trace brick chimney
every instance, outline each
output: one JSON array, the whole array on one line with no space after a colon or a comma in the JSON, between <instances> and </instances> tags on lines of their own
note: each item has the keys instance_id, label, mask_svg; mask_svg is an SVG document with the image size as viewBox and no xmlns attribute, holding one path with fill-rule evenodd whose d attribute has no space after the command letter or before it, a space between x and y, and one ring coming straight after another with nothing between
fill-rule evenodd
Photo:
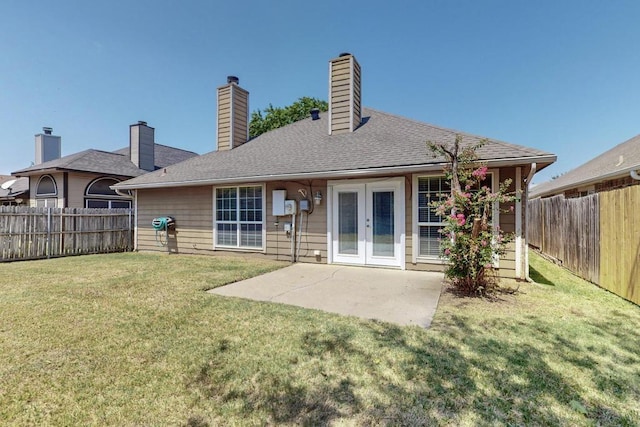
<instances>
[{"instance_id":1,"label":"brick chimney","mask_svg":"<svg viewBox=\"0 0 640 427\"><path fill-rule=\"evenodd\" d=\"M220 151L233 149L247 142L249 135L249 92L243 89L239 85L239 78L230 75L227 79L227 84L217 89L217 103L218 107L217 120L217 149Z\"/></svg>"},{"instance_id":2,"label":"brick chimney","mask_svg":"<svg viewBox=\"0 0 640 427\"><path fill-rule=\"evenodd\" d=\"M341 53L338 58L330 60L329 65L330 82L329 93L329 108L328 112L329 120L329 135L352 132L361 124L361 71L360 66L354 56L349 53Z\"/></svg>"},{"instance_id":3,"label":"brick chimney","mask_svg":"<svg viewBox=\"0 0 640 427\"><path fill-rule=\"evenodd\" d=\"M145 121L138 121L138 123L130 125L130 160L139 168L147 171L151 171L155 170L155 138L154 136L155 128L149 127Z\"/></svg>"},{"instance_id":4,"label":"brick chimney","mask_svg":"<svg viewBox=\"0 0 640 427\"><path fill-rule=\"evenodd\" d=\"M53 128L48 127L43 127L43 133L37 134L35 136L35 163L36 165L53 160L57 159L61 157L61 137L52 135Z\"/></svg>"}]
</instances>

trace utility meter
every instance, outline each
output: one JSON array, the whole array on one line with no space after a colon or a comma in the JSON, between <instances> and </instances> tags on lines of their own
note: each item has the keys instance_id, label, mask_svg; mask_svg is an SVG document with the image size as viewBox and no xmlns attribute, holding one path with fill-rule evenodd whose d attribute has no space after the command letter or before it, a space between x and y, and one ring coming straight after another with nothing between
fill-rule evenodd
<instances>
[{"instance_id":1,"label":"utility meter","mask_svg":"<svg viewBox=\"0 0 640 427\"><path fill-rule=\"evenodd\" d=\"M296 213L296 201L294 200L285 200L285 215L295 215Z\"/></svg>"}]
</instances>

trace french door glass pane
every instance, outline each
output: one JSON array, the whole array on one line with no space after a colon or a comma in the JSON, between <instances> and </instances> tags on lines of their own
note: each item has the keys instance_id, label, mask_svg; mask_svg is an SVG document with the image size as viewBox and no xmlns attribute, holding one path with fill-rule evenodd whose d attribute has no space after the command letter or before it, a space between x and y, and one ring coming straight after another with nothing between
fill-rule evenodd
<instances>
[{"instance_id":1,"label":"french door glass pane","mask_svg":"<svg viewBox=\"0 0 640 427\"><path fill-rule=\"evenodd\" d=\"M394 256L394 191L376 191L372 193L373 211L373 240L372 238L373 247L372 254L375 256Z\"/></svg>"},{"instance_id":2,"label":"french door glass pane","mask_svg":"<svg viewBox=\"0 0 640 427\"><path fill-rule=\"evenodd\" d=\"M358 255L358 192L340 192L338 195L338 223L339 227L338 234L338 252L341 254Z\"/></svg>"}]
</instances>

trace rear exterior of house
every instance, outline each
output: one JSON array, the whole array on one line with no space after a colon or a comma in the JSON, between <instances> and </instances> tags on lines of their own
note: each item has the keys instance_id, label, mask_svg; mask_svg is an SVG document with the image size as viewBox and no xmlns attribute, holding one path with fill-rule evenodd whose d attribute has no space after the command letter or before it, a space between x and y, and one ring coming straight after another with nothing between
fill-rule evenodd
<instances>
[{"instance_id":1,"label":"rear exterior of house","mask_svg":"<svg viewBox=\"0 0 640 427\"><path fill-rule=\"evenodd\" d=\"M444 159L435 157L427 148L427 141L445 143L454 142L457 132L361 107L361 69L354 56L346 54L330 61L329 111L262 135L247 142L248 92L239 89L237 79L218 89L218 150L159 171L119 184L115 188L133 191L137 223L135 240L137 250L198 254L240 252L293 261L439 271L444 267L438 252L441 221L430 209L429 202L449 191L443 173ZM500 276L523 279L528 271L524 235L525 200L527 184L535 171L553 162L556 156L536 150L497 141L490 141L477 153L489 168L491 184L496 191L500 181L512 179L511 190L523 195L514 204L512 212L505 213L494 207L494 225L517 236L508 254L499 260ZM175 229L168 229L166 239L150 225L155 217L169 216L175 219ZM463 144L474 144L482 138L463 134ZM234 110L233 96L241 107Z\"/></svg>"}]
</instances>

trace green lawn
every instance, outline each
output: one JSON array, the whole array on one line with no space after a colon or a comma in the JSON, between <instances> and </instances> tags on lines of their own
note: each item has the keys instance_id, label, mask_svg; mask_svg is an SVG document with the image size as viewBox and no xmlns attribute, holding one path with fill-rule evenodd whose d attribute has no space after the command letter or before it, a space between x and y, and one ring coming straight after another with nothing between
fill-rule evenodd
<instances>
[{"instance_id":1,"label":"green lawn","mask_svg":"<svg viewBox=\"0 0 640 427\"><path fill-rule=\"evenodd\" d=\"M238 258L151 255L126 253L17 263L0 265L0 425L191 425L332 424L345 425L640 425L640 308L581 280L532 254L533 277L542 284L522 284L517 295L503 295L496 301L462 299L445 292L430 330L348 318L294 307L233 299L207 294L203 290L282 266L273 262Z\"/></svg>"}]
</instances>

